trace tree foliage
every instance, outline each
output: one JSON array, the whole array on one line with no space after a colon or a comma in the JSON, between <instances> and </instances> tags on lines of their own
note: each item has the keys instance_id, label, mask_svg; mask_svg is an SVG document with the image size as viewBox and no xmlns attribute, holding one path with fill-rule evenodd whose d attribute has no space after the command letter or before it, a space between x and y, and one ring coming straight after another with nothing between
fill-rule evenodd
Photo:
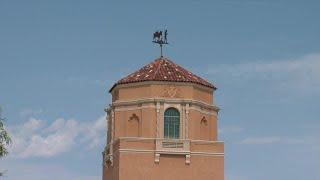
<instances>
[{"instance_id":1,"label":"tree foliage","mask_svg":"<svg viewBox=\"0 0 320 180\"><path fill-rule=\"evenodd\" d=\"M2 111L0 106L0 158L7 155L8 153L7 146L11 143L11 139L9 135L4 126L4 118L2 118Z\"/></svg>"},{"instance_id":2,"label":"tree foliage","mask_svg":"<svg viewBox=\"0 0 320 180\"><path fill-rule=\"evenodd\" d=\"M10 145L11 141L11 139L9 135L4 126L4 118L2 118L2 110L0 106L0 158L6 156L8 153L7 147ZM0 172L0 177L3 176L4 172Z\"/></svg>"}]
</instances>

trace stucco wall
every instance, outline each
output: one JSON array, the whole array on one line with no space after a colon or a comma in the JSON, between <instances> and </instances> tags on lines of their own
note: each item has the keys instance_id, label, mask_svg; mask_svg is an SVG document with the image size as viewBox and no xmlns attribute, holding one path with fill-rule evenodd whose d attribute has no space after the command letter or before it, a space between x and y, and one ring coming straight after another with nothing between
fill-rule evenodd
<instances>
[{"instance_id":1,"label":"stucco wall","mask_svg":"<svg viewBox=\"0 0 320 180\"><path fill-rule=\"evenodd\" d=\"M109 136L107 144L109 149L106 152L113 156L113 166L109 163L103 167L103 180L213 180L224 180L224 143L218 142L217 131L217 121L218 109L215 105L213 99L213 89L190 83L143 82L137 83L119 85L112 90L113 100L112 104L107 110L109 115L108 122L108 128ZM164 112L168 107L175 107L180 113L180 140L183 145L182 150L165 152L165 147L158 147L160 142L162 143L163 134Z\"/></svg>"},{"instance_id":2,"label":"stucco wall","mask_svg":"<svg viewBox=\"0 0 320 180\"><path fill-rule=\"evenodd\" d=\"M209 104L213 104L213 90L207 87L204 87L196 84L186 83L177 83L167 82L169 83L157 82L148 83L142 82L144 83L136 83L120 85L113 89L112 94L113 98L113 102L118 101L124 101L136 99L155 98L165 97L166 98L172 98L191 99L201 101Z\"/></svg>"},{"instance_id":3,"label":"stucco wall","mask_svg":"<svg viewBox=\"0 0 320 180\"><path fill-rule=\"evenodd\" d=\"M191 156L191 164L186 165L184 156L176 155L165 155L161 156L160 163L153 163L154 158L154 154L150 153L121 153L120 158L121 163L119 172L120 174L119 180L223 180L224 178L223 167L224 169L224 161L222 156L199 156L197 155Z\"/></svg>"}]
</instances>

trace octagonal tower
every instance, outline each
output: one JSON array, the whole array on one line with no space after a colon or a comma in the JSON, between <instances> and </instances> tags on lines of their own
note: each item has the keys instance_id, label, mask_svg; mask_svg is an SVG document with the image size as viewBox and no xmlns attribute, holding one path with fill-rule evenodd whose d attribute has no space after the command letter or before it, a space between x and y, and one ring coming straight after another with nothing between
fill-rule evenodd
<instances>
[{"instance_id":1,"label":"octagonal tower","mask_svg":"<svg viewBox=\"0 0 320 180\"><path fill-rule=\"evenodd\" d=\"M108 126L107 143L103 155L103 180L224 180L224 143L217 140L217 117L219 108L215 105L213 93L217 89L214 85L174 63L169 59L161 57L124 78L118 81L110 90L112 97L112 104L106 109Z\"/></svg>"}]
</instances>

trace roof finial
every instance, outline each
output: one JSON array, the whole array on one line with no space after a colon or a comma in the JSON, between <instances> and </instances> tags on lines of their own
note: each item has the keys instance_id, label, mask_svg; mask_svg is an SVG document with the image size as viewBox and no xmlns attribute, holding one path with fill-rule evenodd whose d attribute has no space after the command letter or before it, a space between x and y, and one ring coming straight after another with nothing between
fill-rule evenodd
<instances>
[{"instance_id":1,"label":"roof finial","mask_svg":"<svg viewBox=\"0 0 320 180\"><path fill-rule=\"evenodd\" d=\"M167 39L167 37L168 33L166 28L163 33L163 31L157 31L153 33L153 41L151 42L156 43L160 45L161 53L161 59L163 56L163 50L162 48L164 44L168 44Z\"/></svg>"}]
</instances>

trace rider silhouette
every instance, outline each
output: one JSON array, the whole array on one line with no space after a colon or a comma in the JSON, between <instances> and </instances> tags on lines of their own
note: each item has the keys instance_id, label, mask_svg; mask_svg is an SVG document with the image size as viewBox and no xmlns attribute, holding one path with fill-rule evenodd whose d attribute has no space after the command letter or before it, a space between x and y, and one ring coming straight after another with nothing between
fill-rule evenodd
<instances>
[{"instance_id":1,"label":"rider silhouette","mask_svg":"<svg viewBox=\"0 0 320 180\"><path fill-rule=\"evenodd\" d=\"M164 35L164 40L166 44L167 42L167 37L168 33L167 30L165 30Z\"/></svg>"}]
</instances>

